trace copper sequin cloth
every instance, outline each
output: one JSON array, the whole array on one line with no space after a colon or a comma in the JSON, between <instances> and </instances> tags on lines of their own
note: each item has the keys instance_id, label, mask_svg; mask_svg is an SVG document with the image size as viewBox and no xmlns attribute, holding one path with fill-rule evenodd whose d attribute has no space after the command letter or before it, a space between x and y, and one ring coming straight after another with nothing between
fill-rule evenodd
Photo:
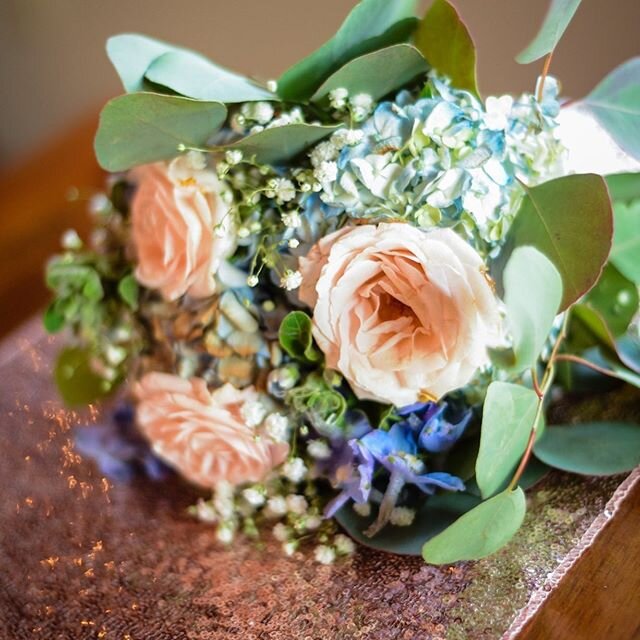
<instances>
[{"instance_id":1,"label":"copper sequin cloth","mask_svg":"<svg viewBox=\"0 0 640 640\"><path fill-rule=\"evenodd\" d=\"M112 486L74 452L69 429L77 424L100 419L97 411L79 415L62 409L49 378L55 346L33 322L0 345L0 455L0 638L10 640L29 638L133 640L293 640L487 638L511 637L611 516L638 474L626 478L586 479L554 472L528 495L529 511L523 528L504 550L490 559L447 567L428 567L418 558L402 558L360 548L353 558L329 567L316 564L309 550L287 558L273 541L266 540L263 548L242 540L228 550L216 542L211 526L193 521L185 512L197 495L181 483ZM604 412L638 420L638 396L623 390L613 397L580 403L583 417Z\"/></svg>"}]
</instances>

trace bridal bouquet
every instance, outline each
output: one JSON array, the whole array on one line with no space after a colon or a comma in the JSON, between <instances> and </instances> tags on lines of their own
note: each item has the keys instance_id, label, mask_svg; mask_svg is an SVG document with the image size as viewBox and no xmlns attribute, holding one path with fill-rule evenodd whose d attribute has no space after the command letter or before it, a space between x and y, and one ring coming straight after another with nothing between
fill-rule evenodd
<instances>
[{"instance_id":1,"label":"bridal bouquet","mask_svg":"<svg viewBox=\"0 0 640 640\"><path fill-rule=\"evenodd\" d=\"M55 296L44 317L49 332L69 328L74 339L59 355L54 377L67 404L94 403L124 386L112 423L79 429L77 445L113 477L126 479L142 471L156 479L174 471L206 491L192 509L197 518L214 524L221 542L274 535L288 554L307 546L323 564L352 552L355 541L391 552L422 555L431 564L486 557L506 544L524 522L527 490L552 467L589 476L624 473L640 462L640 426L615 422L545 426L545 408L561 388L591 393L617 381L640 386L640 348L637 317L640 274L640 178L629 171L640 157L640 57L621 65L580 102L563 107L558 82L548 73L553 50L580 2L554 0L538 35L517 60L522 63L546 60L533 94L483 98L476 82L476 52L467 30L449 0L435 0L422 20L414 17L415 0L360 0L333 38L276 80L263 84L223 69L196 53L136 34L111 37L106 48L127 92L104 106L95 142L98 161L111 174L108 192L91 199L94 230L86 244L72 231L63 236L64 252L49 263L47 281ZM571 161L588 163L589 157L613 154L626 172L611 176L574 172ZM566 144L575 122L587 156Z\"/></svg>"}]
</instances>

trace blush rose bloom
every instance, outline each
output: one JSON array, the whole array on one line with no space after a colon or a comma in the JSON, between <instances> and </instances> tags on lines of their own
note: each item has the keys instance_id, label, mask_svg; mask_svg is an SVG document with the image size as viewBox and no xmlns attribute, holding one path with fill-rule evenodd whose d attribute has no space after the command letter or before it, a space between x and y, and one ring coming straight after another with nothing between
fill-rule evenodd
<instances>
[{"instance_id":1,"label":"blush rose bloom","mask_svg":"<svg viewBox=\"0 0 640 640\"><path fill-rule=\"evenodd\" d=\"M426 232L403 222L344 228L320 240L299 263L303 279L299 294L301 300L313 309L313 335L326 357L326 366L341 371L359 398L402 406L421 400L436 399L468 383L477 369L488 361L486 346L499 342L500 320L497 302L483 262L473 248L450 229L442 229Z\"/></svg>"},{"instance_id":2,"label":"blush rose bloom","mask_svg":"<svg viewBox=\"0 0 640 640\"><path fill-rule=\"evenodd\" d=\"M173 375L155 372L146 374L135 386L135 394L138 400L137 419L140 429L150 442L155 453L194 484L211 489L224 482L234 485L260 481L286 459L289 449L288 443L276 442L248 425L241 415L244 403L258 401L259 395L251 388L239 390L228 383L210 393L204 380L197 378L187 380Z\"/></svg>"},{"instance_id":3,"label":"blush rose bloom","mask_svg":"<svg viewBox=\"0 0 640 640\"><path fill-rule=\"evenodd\" d=\"M153 289L158 289L166 300L173 301L186 293L195 298L209 297L216 291L215 275L222 261L232 253L235 247L233 231L228 214L229 208L220 196L220 185L215 173L205 168L205 162L201 155L191 153L175 159L171 164L156 163L139 167L132 171L132 176L138 185L132 203L132 237L137 257L136 277L141 284Z\"/></svg>"}]
</instances>

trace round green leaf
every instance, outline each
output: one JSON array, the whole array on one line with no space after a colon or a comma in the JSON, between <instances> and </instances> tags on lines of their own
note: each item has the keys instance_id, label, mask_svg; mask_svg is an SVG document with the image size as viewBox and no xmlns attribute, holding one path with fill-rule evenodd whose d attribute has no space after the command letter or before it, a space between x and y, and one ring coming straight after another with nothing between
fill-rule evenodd
<instances>
[{"instance_id":1,"label":"round green leaf","mask_svg":"<svg viewBox=\"0 0 640 640\"><path fill-rule=\"evenodd\" d=\"M134 312L138 306L139 286L133 274L128 274L119 281L118 286L118 292L121 298Z\"/></svg>"},{"instance_id":2,"label":"round green leaf","mask_svg":"<svg viewBox=\"0 0 640 640\"><path fill-rule=\"evenodd\" d=\"M307 148L323 139L341 126L324 126L305 124L290 124L283 126L268 128L248 136L221 149L238 149L242 151L245 158L254 158L255 162L263 164L276 164L284 162L296 156Z\"/></svg>"},{"instance_id":3,"label":"round green leaf","mask_svg":"<svg viewBox=\"0 0 640 640\"><path fill-rule=\"evenodd\" d=\"M122 171L137 165L175 157L179 154L179 144L191 147L204 147L209 139L223 125L227 112L226 107L220 102L206 102L175 96L141 92L124 95L109 101L102 111L95 141L96 156L101 166L107 171Z\"/></svg>"},{"instance_id":4,"label":"round green leaf","mask_svg":"<svg viewBox=\"0 0 640 640\"><path fill-rule=\"evenodd\" d=\"M90 366L91 354L89 350L77 347L70 347L62 350L58 356L54 370L54 378L62 399L66 405L73 406L90 404L105 397L112 391L113 387L96 374Z\"/></svg>"},{"instance_id":5,"label":"round green leaf","mask_svg":"<svg viewBox=\"0 0 640 640\"><path fill-rule=\"evenodd\" d=\"M415 12L416 0L361 0L352 10L334 36L317 50L287 70L278 81L278 93L284 101L303 101L309 99L320 85L333 73L352 59L384 47L406 41L415 27Z\"/></svg>"},{"instance_id":6,"label":"round green leaf","mask_svg":"<svg viewBox=\"0 0 640 640\"><path fill-rule=\"evenodd\" d=\"M463 515L446 529L423 545L422 554L425 561L431 564L447 564L460 561L479 559L492 554L505 545L515 534L522 524L526 510L525 493L519 487L512 491L507 490L483 502Z\"/></svg>"},{"instance_id":7,"label":"round green leaf","mask_svg":"<svg viewBox=\"0 0 640 640\"><path fill-rule=\"evenodd\" d=\"M310 362L318 362L322 357L319 351L313 346L312 325L310 317L305 313L301 311L293 311L286 316L281 323L279 330L279 340L282 347L292 358L299 360Z\"/></svg>"},{"instance_id":8,"label":"round green leaf","mask_svg":"<svg viewBox=\"0 0 640 640\"><path fill-rule=\"evenodd\" d=\"M364 518L355 513L351 505L346 506L336 513L335 518L351 537L362 545L379 550L402 555L420 555L422 547L425 542L444 530L462 515L480 503L480 498L467 494L450 492L430 496L418 511L412 524L404 528L388 524L372 538L362 533L375 521L376 513Z\"/></svg>"},{"instance_id":9,"label":"round green leaf","mask_svg":"<svg viewBox=\"0 0 640 640\"><path fill-rule=\"evenodd\" d=\"M476 464L476 480L484 498L492 495L500 488L524 453L533 424L538 403L538 399L534 391L522 386L504 382L493 381L488 388L483 409L480 446Z\"/></svg>"},{"instance_id":10,"label":"round green leaf","mask_svg":"<svg viewBox=\"0 0 640 640\"><path fill-rule=\"evenodd\" d=\"M614 202L614 237L610 260L622 274L636 285L640 285L640 198L630 202Z\"/></svg>"},{"instance_id":11,"label":"round green leaf","mask_svg":"<svg viewBox=\"0 0 640 640\"><path fill-rule=\"evenodd\" d=\"M435 0L420 23L415 35L416 46L422 53L430 65L443 74L450 78L454 87L468 90L478 96L475 46L467 28L453 5L447 0Z\"/></svg>"},{"instance_id":12,"label":"round green leaf","mask_svg":"<svg viewBox=\"0 0 640 640\"><path fill-rule=\"evenodd\" d=\"M146 70L153 61L158 57L169 51L178 51L182 50L169 44L140 34L128 33L114 36L109 38L106 45L107 54L121 79L124 87L128 93L145 89L144 77Z\"/></svg>"},{"instance_id":13,"label":"round green leaf","mask_svg":"<svg viewBox=\"0 0 640 640\"><path fill-rule=\"evenodd\" d=\"M534 453L540 460L553 467L577 474L602 476L628 472L640 463L640 425L617 422L594 422L570 426L562 425L548 427L543 437L534 445Z\"/></svg>"},{"instance_id":14,"label":"round green leaf","mask_svg":"<svg viewBox=\"0 0 640 640\"><path fill-rule=\"evenodd\" d=\"M495 266L497 279L512 253L517 247L531 245L548 257L561 275L563 286L562 311L589 290L597 281L607 260L611 246L613 231L612 210L606 185L602 177L594 174L581 174L558 178L531 188L526 188L526 193L507 237L507 241ZM532 272L531 277L535 278L536 274Z\"/></svg>"},{"instance_id":15,"label":"round green leaf","mask_svg":"<svg viewBox=\"0 0 640 640\"><path fill-rule=\"evenodd\" d=\"M194 99L230 103L265 100L277 100L274 94L245 77L234 73L215 64L199 54L182 50L166 52L152 61L145 73L145 77L155 83L168 88L180 94Z\"/></svg>"},{"instance_id":16,"label":"round green leaf","mask_svg":"<svg viewBox=\"0 0 640 640\"><path fill-rule=\"evenodd\" d=\"M552 0L548 11L541 27L539 31L532 42L516 57L516 61L521 64L528 64L550 53L554 50L569 24L578 8L580 4L581 0Z\"/></svg>"},{"instance_id":17,"label":"round green leaf","mask_svg":"<svg viewBox=\"0 0 640 640\"><path fill-rule=\"evenodd\" d=\"M629 202L640 199L640 173L624 173L620 174L614 174L606 176L605 179L613 202Z\"/></svg>"},{"instance_id":18,"label":"round green leaf","mask_svg":"<svg viewBox=\"0 0 640 640\"><path fill-rule=\"evenodd\" d=\"M620 147L635 158L640 159L640 57L635 57L616 68L583 100L583 104L587 107L599 122L609 133Z\"/></svg>"},{"instance_id":19,"label":"round green leaf","mask_svg":"<svg viewBox=\"0 0 640 640\"><path fill-rule=\"evenodd\" d=\"M523 246L514 250L507 264L504 274L505 303L507 311L507 317L513 338L514 364L513 369L521 371L534 365L548 337L562 299L562 279L552 262L533 246Z\"/></svg>"},{"instance_id":20,"label":"round green leaf","mask_svg":"<svg viewBox=\"0 0 640 640\"><path fill-rule=\"evenodd\" d=\"M406 44L397 44L359 57L349 62L328 78L316 91L311 100L317 102L327 97L332 90L339 88L345 88L352 95L363 93L369 94L375 99L380 98L408 83L419 75L427 72L429 67L421 53L415 48Z\"/></svg>"}]
</instances>

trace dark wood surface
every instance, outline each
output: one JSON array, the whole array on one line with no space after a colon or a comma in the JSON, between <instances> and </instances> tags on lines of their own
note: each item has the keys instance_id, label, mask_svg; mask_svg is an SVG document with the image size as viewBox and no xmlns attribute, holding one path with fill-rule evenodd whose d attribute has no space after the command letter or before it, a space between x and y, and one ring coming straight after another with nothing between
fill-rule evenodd
<instances>
[{"instance_id":1,"label":"dark wood surface","mask_svg":"<svg viewBox=\"0 0 640 640\"><path fill-rule=\"evenodd\" d=\"M0 172L0 311L0 337L43 307L47 299L47 293L42 281L43 268L48 256L57 250L61 233L71 227L84 234L90 226L85 212L88 198L101 187L103 176L93 158L92 141L97 117L91 115L19 166ZM640 639L640 486L636 486L618 513L574 567L521 634L522 640L627 640Z\"/></svg>"}]
</instances>

